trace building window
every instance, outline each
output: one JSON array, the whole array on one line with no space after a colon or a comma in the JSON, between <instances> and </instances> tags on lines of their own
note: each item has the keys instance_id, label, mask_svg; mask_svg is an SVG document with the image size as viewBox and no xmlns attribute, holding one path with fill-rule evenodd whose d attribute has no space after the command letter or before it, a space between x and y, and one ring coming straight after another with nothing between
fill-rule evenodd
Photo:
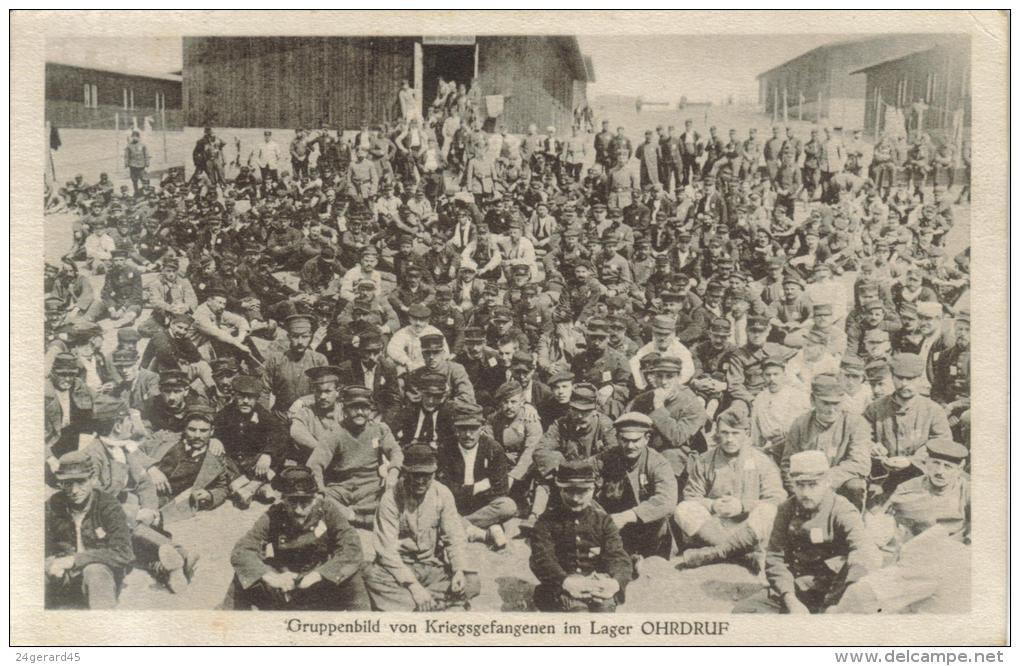
<instances>
[{"instance_id":1,"label":"building window","mask_svg":"<svg viewBox=\"0 0 1020 666\"><path fill-rule=\"evenodd\" d=\"M98 102L97 87L98 86L87 83L83 84L84 102L84 106L87 108L98 108Z\"/></svg>"}]
</instances>

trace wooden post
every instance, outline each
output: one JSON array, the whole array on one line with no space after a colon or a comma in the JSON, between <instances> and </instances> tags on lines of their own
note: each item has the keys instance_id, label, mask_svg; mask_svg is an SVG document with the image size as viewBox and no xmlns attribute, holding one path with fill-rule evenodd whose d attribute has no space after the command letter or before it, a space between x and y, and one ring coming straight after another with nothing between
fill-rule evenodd
<instances>
[{"instance_id":1,"label":"wooden post","mask_svg":"<svg viewBox=\"0 0 1020 666\"><path fill-rule=\"evenodd\" d=\"M164 158L164 163L168 165L167 137L167 133L165 113L165 109L160 109L160 113L162 129L162 138Z\"/></svg>"},{"instance_id":2,"label":"wooden post","mask_svg":"<svg viewBox=\"0 0 1020 666\"><path fill-rule=\"evenodd\" d=\"M119 111L115 111L115 147L116 145L114 156L115 164L119 163L117 161L120 154L120 150L121 146L120 144L119 123Z\"/></svg>"},{"instance_id":3,"label":"wooden post","mask_svg":"<svg viewBox=\"0 0 1020 666\"><path fill-rule=\"evenodd\" d=\"M817 96L817 121L820 125L822 118L822 94L820 89Z\"/></svg>"},{"instance_id":4,"label":"wooden post","mask_svg":"<svg viewBox=\"0 0 1020 666\"><path fill-rule=\"evenodd\" d=\"M784 85L783 92L783 120L785 124L788 120L788 90Z\"/></svg>"},{"instance_id":5,"label":"wooden post","mask_svg":"<svg viewBox=\"0 0 1020 666\"><path fill-rule=\"evenodd\" d=\"M797 120L804 120L804 90L797 90Z\"/></svg>"}]
</instances>

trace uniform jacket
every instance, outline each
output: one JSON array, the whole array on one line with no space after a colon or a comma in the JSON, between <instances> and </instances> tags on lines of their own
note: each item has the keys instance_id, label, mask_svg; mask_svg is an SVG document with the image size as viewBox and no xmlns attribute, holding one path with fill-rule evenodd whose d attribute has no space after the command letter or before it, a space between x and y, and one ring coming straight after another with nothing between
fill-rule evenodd
<instances>
[{"instance_id":1,"label":"uniform jacket","mask_svg":"<svg viewBox=\"0 0 1020 666\"><path fill-rule=\"evenodd\" d=\"M689 475L683 494L684 501L695 501L710 510L713 501L730 495L740 500L745 516L760 502L778 504L786 499L787 494L783 487L779 469L769 457L759 450L746 445L735 458L730 459L716 445L695 457L687 467Z\"/></svg>"},{"instance_id":2,"label":"uniform jacket","mask_svg":"<svg viewBox=\"0 0 1020 666\"><path fill-rule=\"evenodd\" d=\"M689 448L691 439L704 425L708 417L701 402L690 388L683 386L676 395L667 400L663 406L658 408L654 408L654 391L647 391L637 396L628 407L628 411L632 410L647 414L652 419L655 436L652 443L653 448L660 450L679 448L684 449Z\"/></svg>"},{"instance_id":3,"label":"uniform jacket","mask_svg":"<svg viewBox=\"0 0 1020 666\"><path fill-rule=\"evenodd\" d=\"M437 480L452 491L459 514L466 516L480 509L493 500L508 495L508 465L507 454L495 440L482 436L478 441L473 470L474 484L469 486L462 484L465 477L465 462L458 445L454 443L440 448Z\"/></svg>"},{"instance_id":4,"label":"uniform jacket","mask_svg":"<svg viewBox=\"0 0 1020 666\"><path fill-rule=\"evenodd\" d=\"M388 362L378 362L375 367L372 386L365 386L365 369L360 361L353 359L339 365L339 385L344 386L357 385L371 389L378 409L383 415L400 406L401 400L399 381L395 368Z\"/></svg>"},{"instance_id":5,"label":"uniform jacket","mask_svg":"<svg viewBox=\"0 0 1020 666\"><path fill-rule=\"evenodd\" d=\"M551 508L537 520L531 540L530 568L541 584L558 589L567 577L573 575L586 576L596 572L610 576L617 580L621 589L617 597L622 601L626 585L630 582L633 572L630 558L624 548L619 531L608 514L595 504L576 514L561 506Z\"/></svg>"},{"instance_id":6,"label":"uniform jacket","mask_svg":"<svg viewBox=\"0 0 1020 666\"><path fill-rule=\"evenodd\" d=\"M817 423L813 409L795 420L787 433L780 466L783 474L784 487L791 489L788 473L791 455L806 450L821 450L827 454L831 468L827 477L832 487L837 489L850 479L863 479L869 475L871 462L871 433L866 420L860 416L842 412L832 425L823 430ZM830 444L828 449L824 448L821 439Z\"/></svg>"},{"instance_id":7,"label":"uniform jacket","mask_svg":"<svg viewBox=\"0 0 1020 666\"><path fill-rule=\"evenodd\" d=\"M191 457L187 451L183 436L159 459L157 465L170 482L172 496L168 497L161 497L161 504L165 507L187 491L207 490L212 498L210 509L218 507L226 500L230 483L236 475L225 459L210 454L208 449L197 459Z\"/></svg>"},{"instance_id":8,"label":"uniform jacket","mask_svg":"<svg viewBox=\"0 0 1020 666\"><path fill-rule=\"evenodd\" d=\"M871 426L871 439L887 448L890 456L911 456L929 440L934 438L951 437L949 423L944 409L932 400L920 395L915 396L902 412L893 395L889 395L877 399L865 408L863 416Z\"/></svg>"},{"instance_id":9,"label":"uniform jacket","mask_svg":"<svg viewBox=\"0 0 1020 666\"><path fill-rule=\"evenodd\" d=\"M435 449L440 448L444 443L455 441L455 432L451 413L447 403L441 406L437 411L424 416L432 419L432 438L426 438L423 433L427 428L427 422L423 419L419 430L419 418L424 412L419 403L409 403L395 413L390 426L398 443L403 449L415 443L426 444Z\"/></svg>"},{"instance_id":10,"label":"uniform jacket","mask_svg":"<svg viewBox=\"0 0 1020 666\"><path fill-rule=\"evenodd\" d=\"M248 473L262 454L268 454L271 458L274 467L281 466L289 446L287 426L272 412L261 405L256 404L251 414L245 415L238 410L236 403L230 402L217 414L214 426L216 434L224 446L227 453L244 472Z\"/></svg>"},{"instance_id":11,"label":"uniform jacket","mask_svg":"<svg viewBox=\"0 0 1020 666\"><path fill-rule=\"evenodd\" d=\"M814 514L808 515L800 508L795 498L788 499L779 506L767 549L765 571L772 592L778 597L793 592L812 610L817 611L839 599L825 599L837 583L837 576L842 573L845 582L855 582L875 566L879 555L866 532L858 510L845 498L830 491Z\"/></svg>"},{"instance_id":12,"label":"uniform jacket","mask_svg":"<svg viewBox=\"0 0 1020 666\"><path fill-rule=\"evenodd\" d=\"M667 518L677 506L678 497L677 482L673 469L669 462L653 449L645 447L637 461L631 464L620 447L606 450L601 458L602 472L602 486L599 492L599 504L612 514L632 509L641 523L651 523Z\"/></svg>"},{"instance_id":13,"label":"uniform jacket","mask_svg":"<svg viewBox=\"0 0 1020 666\"><path fill-rule=\"evenodd\" d=\"M119 453L112 453L100 439L96 437L84 450L92 458L93 470L99 489L118 500L122 504L126 502L128 493L137 496L139 508L158 510L158 498L155 486L147 474L145 466L147 461L144 455L135 449L133 442L114 442Z\"/></svg>"},{"instance_id":14,"label":"uniform jacket","mask_svg":"<svg viewBox=\"0 0 1020 666\"><path fill-rule=\"evenodd\" d=\"M532 465L535 450L542 438L543 430L541 420L535 407L526 403L515 418L511 420L506 417L502 410L496 410L486 419L486 431L501 448L507 456L511 466L508 474L518 481L525 478Z\"/></svg>"},{"instance_id":15,"label":"uniform jacket","mask_svg":"<svg viewBox=\"0 0 1020 666\"><path fill-rule=\"evenodd\" d=\"M616 433L611 420L600 412L592 411L583 420L580 427L574 424L569 415L556 420L544 434L534 455L534 461L539 474L544 477L555 471L562 460L588 460L595 462L599 453L617 445Z\"/></svg>"},{"instance_id":16,"label":"uniform jacket","mask_svg":"<svg viewBox=\"0 0 1020 666\"><path fill-rule=\"evenodd\" d=\"M288 571L305 575L315 570L325 580L338 585L358 573L363 563L363 555L359 536L344 517L342 508L330 498L319 498L304 524L296 524L290 518L282 502L277 502L258 518L250 530L234 546L230 559L238 581L245 590L258 583L264 574L273 571Z\"/></svg>"},{"instance_id":17,"label":"uniform jacket","mask_svg":"<svg viewBox=\"0 0 1020 666\"><path fill-rule=\"evenodd\" d=\"M63 493L54 494L46 503L45 514L45 557L59 557L74 555L74 571L80 572L90 564L102 564L111 568L116 576L121 577L129 571L134 558L131 542L131 532L123 509L114 497L100 490L93 490L81 527L82 550L77 550L77 532L68 501Z\"/></svg>"},{"instance_id":18,"label":"uniform jacket","mask_svg":"<svg viewBox=\"0 0 1020 666\"><path fill-rule=\"evenodd\" d=\"M93 396L82 380L76 378L69 390L69 401L71 412L67 434L63 425L64 415L57 391L54 387L51 380L47 378L44 389L44 417L45 457L49 458L52 454L58 456L77 447L77 434L86 423L90 423L93 406ZM55 452L54 446L61 443ZM73 437L73 442L65 441Z\"/></svg>"}]
</instances>

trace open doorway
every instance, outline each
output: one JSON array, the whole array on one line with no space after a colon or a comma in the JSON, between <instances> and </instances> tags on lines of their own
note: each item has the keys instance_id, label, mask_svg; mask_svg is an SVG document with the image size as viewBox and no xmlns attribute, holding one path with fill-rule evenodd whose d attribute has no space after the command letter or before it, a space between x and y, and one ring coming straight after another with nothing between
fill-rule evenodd
<instances>
[{"instance_id":1,"label":"open doorway","mask_svg":"<svg viewBox=\"0 0 1020 666\"><path fill-rule=\"evenodd\" d=\"M440 78L446 82L454 81L468 88L475 73L476 45L438 45L424 44L422 48L422 89L424 106L429 107L436 100Z\"/></svg>"}]
</instances>

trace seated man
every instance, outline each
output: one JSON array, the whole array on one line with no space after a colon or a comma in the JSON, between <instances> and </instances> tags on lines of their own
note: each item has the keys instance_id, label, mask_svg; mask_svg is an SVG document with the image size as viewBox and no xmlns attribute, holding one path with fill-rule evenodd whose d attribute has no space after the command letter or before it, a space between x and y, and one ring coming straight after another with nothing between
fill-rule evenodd
<instances>
[{"instance_id":1,"label":"seated man","mask_svg":"<svg viewBox=\"0 0 1020 666\"><path fill-rule=\"evenodd\" d=\"M534 480L533 460L534 452L543 435L543 428L539 417L534 407L524 402L524 388L515 380L511 380L499 387L495 393L494 400L496 409L485 419L487 432L506 454L510 466L508 484L511 498L517 503L519 508L524 508ZM545 508L541 507L538 513Z\"/></svg>"},{"instance_id":2,"label":"seated man","mask_svg":"<svg viewBox=\"0 0 1020 666\"><path fill-rule=\"evenodd\" d=\"M483 424L482 408L469 403L457 403L453 420L456 435L456 447L446 442L439 450L437 480L452 491L458 511L464 516L465 530L468 541L484 542L488 540L497 550L508 546L502 523L516 515L516 503L509 496L507 456L502 447L490 437L481 438Z\"/></svg>"},{"instance_id":3,"label":"seated man","mask_svg":"<svg viewBox=\"0 0 1020 666\"><path fill-rule=\"evenodd\" d=\"M833 483L825 478L830 472L829 460L823 451L808 450L795 453L789 460L789 474L794 494L779 506L767 549L765 570L769 588L739 603L733 613L785 613L796 614L819 613L839 602L847 586L859 580L878 564L878 552L866 531L858 510L847 500L833 491Z\"/></svg>"},{"instance_id":4,"label":"seated man","mask_svg":"<svg viewBox=\"0 0 1020 666\"><path fill-rule=\"evenodd\" d=\"M233 484L243 504L254 497L264 501L272 501L273 496L267 483L282 469L289 451L287 426L270 410L257 402L264 386L258 377L242 375L235 378L232 383L233 397L216 415L215 430L226 452L242 475Z\"/></svg>"},{"instance_id":5,"label":"seated man","mask_svg":"<svg viewBox=\"0 0 1020 666\"><path fill-rule=\"evenodd\" d=\"M539 610L553 612L615 612L617 604L623 602L625 588L632 577L633 568L619 532L611 517L594 502L595 470L591 462L578 460L561 463L556 471L555 482L559 490L559 499L537 521L530 541L531 551L529 565L540 584L535 590L534 603Z\"/></svg>"},{"instance_id":6,"label":"seated man","mask_svg":"<svg viewBox=\"0 0 1020 666\"><path fill-rule=\"evenodd\" d=\"M374 561L365 574L365 580L374 609L382 611L422 611L441 610L456 604L463 604L478 593L477 578L472 575L470 587L467 573L466 542L462 524L452 492L434 479L438 466L435 452L428 446L415 444L407 448L398 483L389 486L384 493L375 517L373 539ZM441 560L437 552L441 543L446 556Z\"/></svg>"},{"instance_id":7,"label":"seated man","mask_svg":"<svg viewBox=\"0 0 1020 666\"><path fill-rule=\"evenodd\" d=\"M369 329L359 335L353 336L351 343L357 353L354 357L338 366L339 380L342 386L362 386L372 391L378 414L384 421L388 421L401 405L401 394L399 381L395 370L392 365L382 360L383 340L378 330Z\"/></svg>"},{"instance_id":8,"label":"seated man","mask_svg":"<svg viewBox=\"0 0 1020 666\"><path fill-rule=\"evenodd\" d=\"M970 519L970 480L963 467L969 453L966 447L949 439L933 439L926 443L928 455L924 462L924 476L905 481L894 491L885 508L888 517L895 521L895 533L891 543L896 556L893 563L866 576L849 588L833 612L863 613L912 611L947 612L959 608L959 595L968 595L971 565L969 543ZM945 611L935 609L940 603L949 604Z\"/></svg>"},{"instance_id":9,"label":"seated man","mask_svg":"<svg viewBox=\"0 0 1020 666\"><path fill-rule=\"evenodd\" d=\"M715 446L693 458L688 468L689 476L683 493L684 499L676 509L674 516L687 546L702 545L697 548L689 548L682 554L681 567L690 568L750 555L748 562L753 572L760 572L762 547L768 540L778 504L786 498L778 468L768 455L752 445L750 420L745 403L737 402L717 417L714 432Z\"/></svg>"},{"instance_id":10,"label":"seated man","mask_svg":"<svg viewBox=\"0 0 1020 666\"><path fill-rule=\"evenodd\" d=\"M125 400L98 396L94 408L94 437L82 450L90 456L95 487L119 501L125 513L131 533L131 541L136 556L135 564L146 569L175 593L182 592L191 580L197 560L181 546L173 544L172 537L162 530L156 487L144 469L148 461L131 437L135 434L135 420Z\"/></svg>"},{"instance_id":11,"label":"seated man","mask_svg":"<svg viewBox=\"0 0 1020 666\"><path fill-rule=\"evenodd\" d=\"M146 451L149 456L158 461L155 466L161 476L150 473L156 483L164 525L193 516L195 511L215 509L225 501L230 493L230 483L238 475L232 464L223 455L223 444L213 437L214 411L205 404L197 403L188 406L183 421L183 432L175 442L162 447L163 451Z\"/></svg>"},{"instance_id":12,"label":"seated man","mask_svg":"<svg viewBox=\"0 0 1020 666\"><path fill-rule=\"evenodd\" d=\"M159 379L159 392L153 395L143 403L141 410L142 419L152 432L165 431L178 433L183 430L190 388L187 375L183 371L173 370L160 372Z\"/></svg>"},{"instance_id":13,"label":"seated man","mask_svg":"<svg viewBox=\"0 0 1020 666\"><path fill-rule=\"evenodd\" d=\"M448 442L454 440L454 434L448 402L447 379L441 374L423 368L405 377L405 388L406 398L404 407L395 413L392 425L396 437L402 449L414 444L424 444L438 450L441 442Z\"/></svg>"},{"instance_id":14,"label":"seated man","mask_svg":"<svg viewBox=\"0 0 1020 666\"><path fill-rule=\"evenodd\" d=\"M654 425L650 416L637 412L628 412L616 419L615 424L618 445L603 452L601 459L603 483L598 493L598 502L609 513L620 533L626 550L631 556L646 557L659 555L668 559L671 547L668 520L677 506L677 482L670 464L660 453L648 447Z\"/></svg>"},{"instance_id":15,"label":"seated man","mask_svg":"<svg viewBox=\"0 0 1020 666\"><path fill-rule=\"evenodd\" d=\"M368 420L374 408L370 391L365 387L349 386L344 389L342 398L343 419L338 430L324 437L310 455L308 465L324 495L346 508L348 520L358 527L370 527L381 495L385 488L396 484L403 455L387 424Z\"/></svg>"},{"instance_id":16,"label":"seated man","mask_svg":"<svg viewBox=\"0 0 1020 666\"><path fill-rule=\"evenodd\" d=\"M60 490L47 501L45 509L45 532L46 608L83 604L92 609L112 609L116 607L120 586L134 559L131 543L131 533L124 511L115 498L97 488L90 455L83 451L72 451L60 456L55 474Z\"/></svg>"},{"instance_id":17,"label":"seated man","mask_svg":"<svg viewBox=\"0 0 1020 666\"><path fill-rule=\"evenodd\" d=\"M424 367L428 371L445 375L447 382L447 393L451 400L461 400L474 403L475 399L474 389L464 367L459 363L453 360L446 348L446 342L442 334L438 333L421 335L420 341Z\"/></svg>"},{"instance_id":18,"label":"seated man","mask_svg":"<svg viewBox=\"0 0 1020 666\"><path fill-rule=\"evenodd\" d=\"M780 465L786 490L792 493L793 487L788 473L791 457L800 451L821 450L826 456L832 469L826 474L826 479L833 489L850 498L859 507L864 498L866 479L870 471L871 438L867 422L860 416L843 412L842 403L844 395L842 385L834 375L824 374L814 378L811 387L811 410L794 420L786 435Z\"/></svg>"},{"instance_id":19,"label":"seated man","mask_svg":"<svg viewBox=\"0 0 1020 666\"><path fill-rule=\"evenodd\" d=\"M330 499L319 496L315 479L309 467L296 466L285 469L273 480L283 498L267 510L235 545L231 554L235 575L221 608L235 610L360 610L370 610L369 600L360 571L363 561L360 538L345 518L343 509Z\"/></svg>"},{"instance_id":20,"label":"seated man","mask_svg":"<svg viewBox=\"0 0 1020 666\"><path fill-rule=\"evenodd\" d=\"M312 394L297 399L291 406L287 414L290 425L290 436L294 447L290 454L299 462L317 448L320 443L330 441L339 432L344 415L340 399L340 369L332 366L311 367L304 371L312 387Z\"/></svg>"}]
</instances>

